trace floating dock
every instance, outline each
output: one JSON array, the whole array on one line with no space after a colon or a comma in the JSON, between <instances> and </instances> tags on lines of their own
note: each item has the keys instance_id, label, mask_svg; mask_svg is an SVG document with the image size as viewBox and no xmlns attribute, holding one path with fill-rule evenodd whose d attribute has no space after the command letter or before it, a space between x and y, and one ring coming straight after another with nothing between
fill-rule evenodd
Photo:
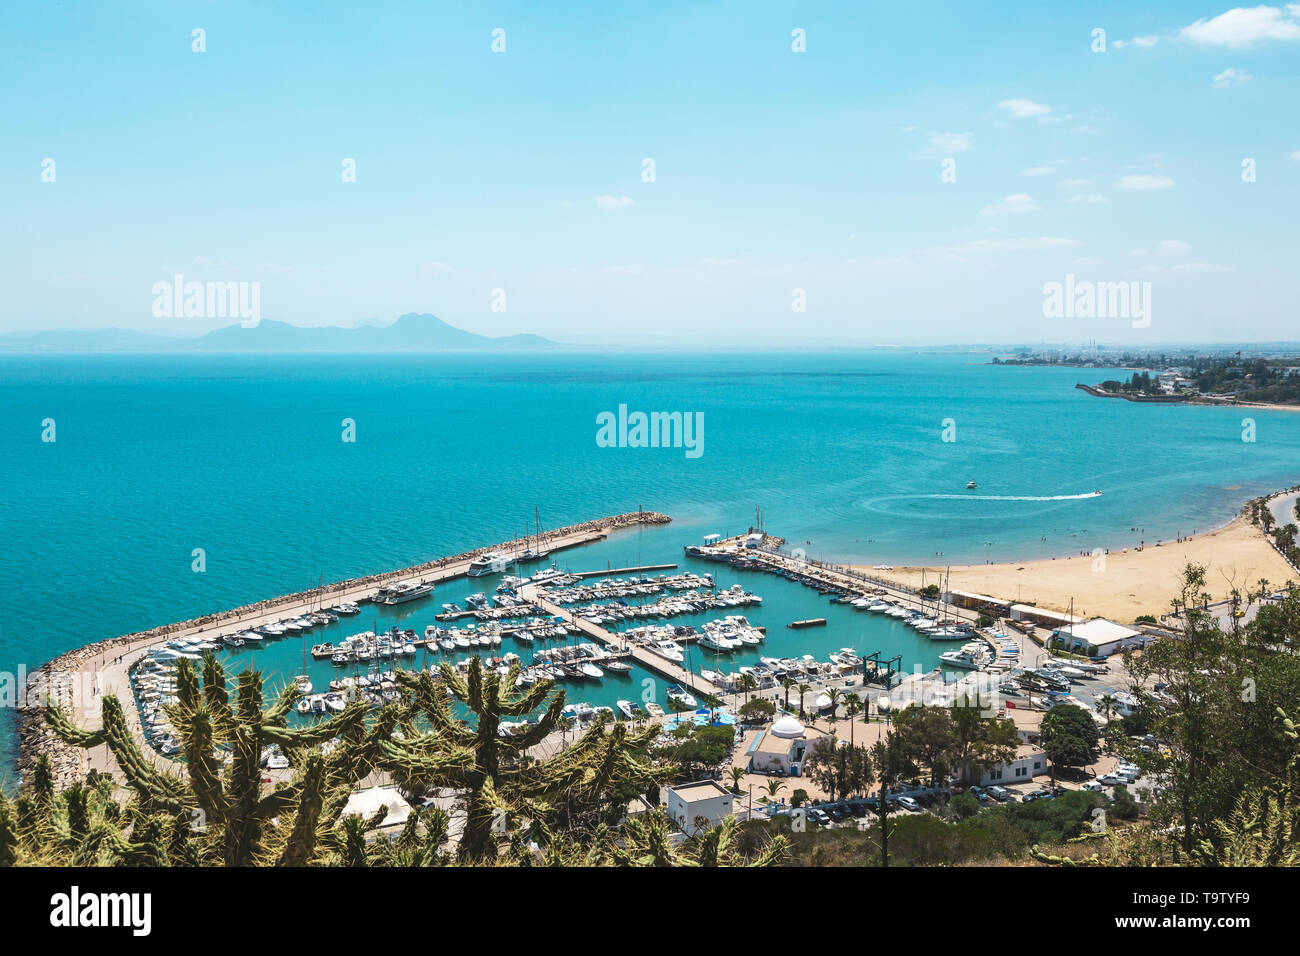
<instances>
[{"instance_id":1,"label":"floating dock","mask_svg":"<svg viewBox=\"0 0 1300 956\"><path fill-rule=\"evenodd\" d=\"M580 578L607 576L653 571L673 570L677 568L678 564L663 564L647 565L614 569L579 572L570 572L571 575Z\"/></svg>"},{"instance_id":2,"label":"floating dock","mask_svg":"<svg viewBox=\"0 0 1300 956\"><path fill-rule=\"evenodd\" d=\"M596 641L604 648L617 651L627 650L631 659L641 667L693 692L700 692L715 696L724 696L724 691L711 682L646 649L631 644L596 624L577 616L570 610L555 604L539 596L540 587L534 585L526 585L519 590L520 596L545 610L549 614L562 619Z\"/></svg>"},{"instance_id":3,"label":"floating dock","mask_svg":"<svg viewBox=\"0 0 1300 956\"><path fill-rule=\"evenodd\" d=\"M815 618L796 621L787 624L787 628L792 629L802 629L806 628L826 625L828 621L824 618Z\"/></svg>"}]
</instances>

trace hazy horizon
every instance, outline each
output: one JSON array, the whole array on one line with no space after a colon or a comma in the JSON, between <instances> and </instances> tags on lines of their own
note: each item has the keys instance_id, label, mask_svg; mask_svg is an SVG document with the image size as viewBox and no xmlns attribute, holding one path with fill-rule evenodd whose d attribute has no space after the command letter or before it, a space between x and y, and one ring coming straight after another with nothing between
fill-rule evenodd
<instances>
[{"instance_id":1,"label":"hazy horizon","mask_svg":"<svg viewBox=\"0 0 1300 956\"><path fill-rule=\"evenodd\" d=\"M1300 207L1300 130L1284 120L1300 95L1300 5L1197 8L1166 1L1137 11L1117 2L1061 11L1023 3L992 11L942 3L923 18L906 9L793 9L774 3L696 8L541 10L513 2L482 11L385 4L358 18L339 6L318 17L246 2L189 11L147 2L124 14L88 5L15 11L1 40L9 147L0 159L13 226L1 238L7 299L0 332L117 328L188 337L231 324L228 315L158 315L155 287L171 282L257 286L262 317L296 324L349 327L420 310L482 336L530 333L577 345L684 347L1067 342L1232 344L1282 340L1295 329L1294 211ZM1047 287L1073 283L1123 286L1144 304L1136 316L1049 315Z\"/></svg>"}]
</instances>

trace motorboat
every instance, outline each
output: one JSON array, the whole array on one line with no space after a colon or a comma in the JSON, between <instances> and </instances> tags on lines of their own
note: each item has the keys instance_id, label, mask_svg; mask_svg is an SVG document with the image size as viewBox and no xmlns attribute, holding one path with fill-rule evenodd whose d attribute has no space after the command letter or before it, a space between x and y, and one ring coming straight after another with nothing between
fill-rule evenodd
<instances>
[{"instance_id":1,"label":"motorboat","mask_svg":"<svg viewBox=\"0 0 1300 956\"><path fill-rule=\"evenodd\" d=\"M947 651L940 654L940 661L947 666L970 670L980 670L989 661L986 653L972 648L968 645L958 650Z\"/></svg>"},{"instance_id":2,"label":"motorboat","mask_svg":"<svg viewBox=\"0 0 1300 956\"><path fill-rule=\"evenodd\" d=\"M667 690L667 699L680 709L693 709L697 707L697 700L683 688L678 685L675 685Z\"/></svg>"},{"instance_id":3,"label":"motorboat","mask_svg":"<svg viewBox=\"0 0 1300 956\"><path fill-rule=\"evenodd\" d=\"M407 580L403 580L390 585L381 586L372 596L372 601L377 604L390 605L397 605L429 595L434 591L434 585L430 583L424 583Z\"/></svg>"},{"instance_id":4,"label":"motorboat","mask_svg":"<svg viewBox=\"0 0 1300 956\"><path fill-rule=\"evenodd\" d=\"M504 571L511 563L507 556L499 552L488 552L475 559L470 563L467 573L471 578Z\"/></svg>"},{"instance_id":5,"label":"motorboat","mask_svg":"<svg viewBox=\"0 0 1300 956\"><path fill-rule=\"evenodd\" d=\"M667 639L662 639L647 645L649 650L668 660L679 664L685 660L680 647L675 640Z\"/></svg>"},{"instance_id":6,"label":"motorboat","mask_svg":"<svg viewBox=\"0 0 1300 956\"><path fill-rule=\"evenodd\" d=\"M978 486L975 480L970 480L965 487L969 490L975 490Z\"/></svg>"}]
</instances>

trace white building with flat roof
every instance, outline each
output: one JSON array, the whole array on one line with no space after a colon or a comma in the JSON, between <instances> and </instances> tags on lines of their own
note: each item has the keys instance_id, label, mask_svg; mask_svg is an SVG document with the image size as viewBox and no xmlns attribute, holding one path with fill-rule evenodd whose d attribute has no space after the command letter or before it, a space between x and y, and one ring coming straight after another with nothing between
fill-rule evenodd
<instances>
[{"instance_id":1,"label":"white building with flat roof","mask_svg":"<svg viewBox=\"0 0 1300 956\"><path fill-rule=\"evenodd\" d=\"M1084 622L1072 624L1060 628L1053 632L1054 636L1063 642L1066 650L1091 657L1106 657L1130 648L1143 646L1148 638L1141 632L1102 618L1096 618Z\"/></svg>"},{"instance_id":2,"label":"white building with flat roof","mask_svg":"<svg viewBox=\"0 0 1300 956\"><path fill-rule=\"evenodd\" d=\"M736 795L713 780L706 780L668 787L667 793L667 812L687 835L694 835L715 826L732 813Z\"/></svg>"}]
</instances>

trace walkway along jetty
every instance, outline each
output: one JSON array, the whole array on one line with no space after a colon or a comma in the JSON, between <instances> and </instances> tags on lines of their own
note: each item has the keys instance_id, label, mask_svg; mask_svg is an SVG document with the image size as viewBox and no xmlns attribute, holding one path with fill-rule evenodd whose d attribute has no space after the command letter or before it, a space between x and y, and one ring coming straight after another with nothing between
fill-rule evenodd
<instances>
[{"instance_id":1,"label":"walkway along jetty","mask_svg":"<svg viewBox=\"0 0 1300 956\"><path fill-rule=\"evenodd\" d=\"M19 772L23 786L30 778L29 771L40 756L49 756L57 788L62 789L83 776L94 765L110 762L95 769L115 770L103 747L90 752L67 746L51 732L40 714L47 702L60 707L88 730L100 728L102 697L111 693L129 697L129 667L149 648L173 639L252 628L323 605L366 600L375 589L402 581L436 583L465 575L472 560L489 553L517 553L539 544L539 535L530 535L398 570L356 578L106 640L65 652L30 674L19 710ZM601 518L541 533L540 541L548 552L601 541L614 531L640 525L662 525L673 520L660 512L637 511ZM139 733L137 708L125 707L134 731Z\"/></svg>"}]
</instances>

